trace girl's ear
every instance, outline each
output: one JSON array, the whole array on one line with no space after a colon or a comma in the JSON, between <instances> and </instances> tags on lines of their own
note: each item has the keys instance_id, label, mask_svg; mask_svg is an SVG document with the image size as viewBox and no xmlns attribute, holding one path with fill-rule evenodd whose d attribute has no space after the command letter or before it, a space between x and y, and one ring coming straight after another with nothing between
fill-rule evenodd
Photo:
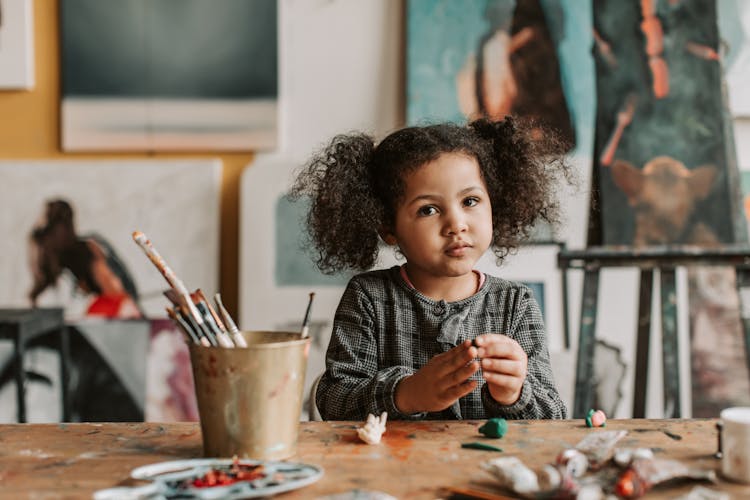
<instances>
[{"instance_id":1,"label":"girl's ear","mask_svg":"<svg viewBox=\"0 0 750 500\"><path fill-rule=\"evenodd\" d=\"M391 233L389 229L384 227L381 227L378 232L382 240L388 245L392 246L397 244L397 240L395 236Z\"/></svg>"}]
</instances>

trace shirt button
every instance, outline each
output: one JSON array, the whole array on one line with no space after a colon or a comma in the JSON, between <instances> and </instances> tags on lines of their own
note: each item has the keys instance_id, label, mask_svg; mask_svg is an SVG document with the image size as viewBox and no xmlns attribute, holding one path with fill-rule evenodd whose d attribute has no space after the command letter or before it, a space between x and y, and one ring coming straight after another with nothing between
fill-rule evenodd
<instances>
[{"instance_id":1,"label":"shirt button","mask_svg":"<svg viewBox=\"0 0 750 500\"><path fill-rule=\"evenodd\" d=\"M438 304L437 304L434 309L434 313L437 315L443 315L445 312L446 308L444 304L442 303Z\"/></svg>"}]
</instances>

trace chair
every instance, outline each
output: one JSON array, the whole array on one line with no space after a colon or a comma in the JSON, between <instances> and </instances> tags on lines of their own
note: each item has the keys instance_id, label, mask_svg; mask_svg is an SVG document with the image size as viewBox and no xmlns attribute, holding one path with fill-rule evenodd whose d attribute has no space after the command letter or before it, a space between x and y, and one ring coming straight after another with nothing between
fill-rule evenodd
<instances>
[{"instance_id":1,"label":"chair","mask_svg":"<svg viewBox=\"0 0 750 500\"><path fill-rule=\"evenodd\" d=\"M13 370L15 378L17 403L17 419L19 423L26 423L25 383L27 376L23 363L26 346L33 339L51 331L57 331L59 335L58 346L60 357L61 396L63 421L70 421L70 404L68 393L69 340L67 327L64 321L64 316L62 308L39 308L27 309L1 308L0 313L0 339L8 339L12 341L14 346L13 363Z\"/></svg>"},{"instance_id":2,"label":"chair","mask_svg":"<svg viewBox=\"0 0 750 500\"><path fill-rule=\"evenodd\" d=\"M308 399L308 403L307 407L308 413L308 417L310 421L323 421L322 417L317 407L316 402L316 394L319 383L322 377L323 373L319 373L315 378L311 387Z\"/></svg>"}]
</instances>

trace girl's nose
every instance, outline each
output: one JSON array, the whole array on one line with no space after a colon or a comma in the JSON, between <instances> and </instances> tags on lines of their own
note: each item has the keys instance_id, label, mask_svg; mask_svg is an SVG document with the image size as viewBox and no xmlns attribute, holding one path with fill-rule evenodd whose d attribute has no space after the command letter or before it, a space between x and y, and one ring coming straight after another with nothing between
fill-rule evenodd
<instances>
[{"instance_id":1,"label":"girl's nose","mask_svg":"<svg viewBox=\"0 0 750 500\"><path fill-rule=\"evenodd\" d=\"M447 214L445 227L445 231L447 235L451 235L458 234L464 232L468 229L467 221L465 216L462 212L458 211L452 211Z\"/></svg>"}]
</instances>

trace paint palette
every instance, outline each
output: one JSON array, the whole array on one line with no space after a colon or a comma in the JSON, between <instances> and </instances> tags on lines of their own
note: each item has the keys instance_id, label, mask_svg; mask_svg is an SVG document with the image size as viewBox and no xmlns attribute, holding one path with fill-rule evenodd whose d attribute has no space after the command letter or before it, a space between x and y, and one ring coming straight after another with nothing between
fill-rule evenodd
<instances>
[{"instance_id":1,"label":"paint palette","mask_svg":"<svg viewBox=\"0 0 750 500\"><path fill-rule=\"evenodd\" d=\"M290 462L207 458L209 459L192 459L162 462L136 468L131 473L131 478L152 482L143 486L111 488L97 491L94 495L94 500L153 499L198 499L202 500L219 499L236 500L269 496L303 487L316 482L323 474L322 468L314 465Z\"/></svg>"}]
</instances>

